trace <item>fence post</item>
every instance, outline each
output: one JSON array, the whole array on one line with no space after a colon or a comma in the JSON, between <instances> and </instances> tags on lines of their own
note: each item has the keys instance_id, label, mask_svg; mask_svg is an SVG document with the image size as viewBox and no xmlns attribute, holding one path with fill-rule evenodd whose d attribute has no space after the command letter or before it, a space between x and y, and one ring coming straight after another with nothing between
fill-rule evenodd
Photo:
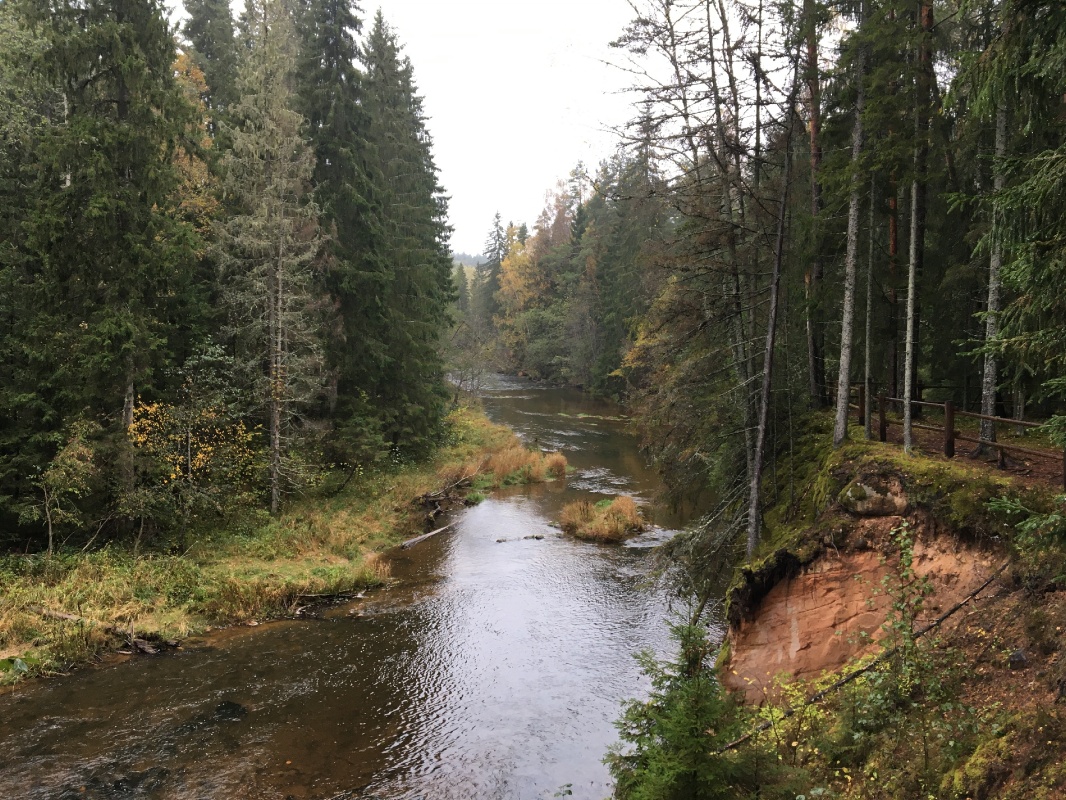
<instances>
[{"instance_id":1,"label":"fence post","mask_svg":"<svg viewBox=\"0 0 1066 800\"><path fill-rule=\"evenodd\" d=\"M955 444L954 439L955 435L954 428L954 406L952 400L947 400L944 405L945 414L944 421L945 428L944 441L944 455L948 458L953 458L955 454Z\"/></svg>"},{"instance_id":2,"label":"fence post","mask_svg":"<svg viewBox=\"0 0 1066 800\"><path fill-rule=\"evenodd\" d=\"M879 442L887 442L886 398L885 394L881 393L878 398L879 404ZM1066 466L1064 466L1064 471L1066 471Z\"/></svg>"},{"instance_id":3,"label":"fence post","mask_svg":"<svg viewBox=\"0 0 1066 800\"><path fill-rule=\"evenodd\" d=\"M858 386L858 420L860 424L865 426L865 408L866 404L865 387L864 383Z\"/></svg>"}]
</instances>

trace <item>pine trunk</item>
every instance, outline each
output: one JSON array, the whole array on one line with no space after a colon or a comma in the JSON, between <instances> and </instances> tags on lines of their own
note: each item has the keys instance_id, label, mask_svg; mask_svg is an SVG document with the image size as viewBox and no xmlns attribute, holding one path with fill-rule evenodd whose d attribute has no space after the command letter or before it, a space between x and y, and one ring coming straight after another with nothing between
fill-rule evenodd
<instances>
[{"instance_id":1,"label":"pine trunk","mask_svg":"<svg viewBox=\"0 0 1066 800\"><path fill-rule=\"evenodd\" d=\"M821 187L819 179L822 154L820 140L820 78L818 60L818 38L814 0L804 0L803 8L806 45L806 77L808 98L810 169L810 210L812 221L812 250L810 254L810 265L805 276L806 309L806 329L808 348L808 377L810 401L812 408L824 408L828 403L824 358L824 338L818 326L819 297L824 267L821 262L819 225L822 206Z\"/></svg>"},{"instance_id":2,"label":"pine trunk","mask_svg":"<svg viewBox=\"0 0 1066 800\"><path fill-rule=\"evenodd\" d=\"M760 511L762 467L768 426L770 399L772 385L774 353L777 325L779 290L785 240L792 160L791 155L791 125L785 143L785 160L778 214L774 259L771 277L767 329L763 361L763 379L759 404L759 412L754 457L754 466L749 491L749 500L746 553L750 561L758 544L761 531L761 518Z\"/></svg>"},{"instance_id":3,"label":"pine trunk","mask_svg":"<svg viewBox=\"0 0 1066 800\"><path fill-rule=\"evenodd\" d=\"M928 154L928 108L932 79L929 35L932 29L933 14L931 5L923 1L920 11L922 34L918 49L918 72L916 78L914 176L911 193L910 245L909 259L904 401L904 451L910 453L913 447L913 402L916 385L917 367L917 278L922 269L924 254L926 199L926 165Z\"/></svg>"},{"instance_id":4,"label":"pine trunk","mask_svg":"<svg viewBox=\"0 0 1066 800\"><path fill-rule=\"evenodd\" d=\"M872 440L872 404L873 392L871 356L873 278L874 252L875 214L875 180L871 177L869 203L868 246L866 293L865 337L864 348L864 379L865 411L863 423L866 440Z\"/></svg>"},{"instance_id":5,"label":"pine trunk","mask_svg":"<svg viewBox=\"0 0 1066 800\"><path fill-rule=\"evenodd\" d=\"M281 407L283 395L282 376L282 327L281 320L283 259L280 244L272 281L272 296L268 298L269 306L269 326L270 370L269 375L270 391L269 412L271 513L276 514L280 511L281 493L282 446L281 441Z\"/></svg>"}]
</instances>

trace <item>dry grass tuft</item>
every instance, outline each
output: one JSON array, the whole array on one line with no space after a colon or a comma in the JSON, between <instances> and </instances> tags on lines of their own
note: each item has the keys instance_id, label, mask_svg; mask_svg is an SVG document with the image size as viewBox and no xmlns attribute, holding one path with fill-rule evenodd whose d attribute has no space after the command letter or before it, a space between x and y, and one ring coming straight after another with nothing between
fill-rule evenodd
<instances>
[{"instance_id":1,"label":"dry grass tuft","mask_svg":"<svg viewBox=\"0 0 1066 800\"><path fill-rule=\"evenodd\" d=\"M487 462L483 473L489 476L493 487L543 481L550 477L554 479L565 477L567 464L565 456L557 452L546 454L536 450L530 450L518 445L495 452Z\"/></svg>"},{"instance_id":2,"label":"dry grass tuft","mask_svg":"<svg viewBox=\"0 0 1066 800\"><path fill-rule=\"evenodd\" d=\"M565 478L568 464L565 456L559 452L551 452L544 455L544 462L545 472L552 477L556 479L560 479Z\"/></svg>"},{"instance_id":3,"label":"dry grass tuft","mask_svg":"<svg viewBox=\"0 0 1066 800\"><path fill-rule=\"evenodd\" d=\"M384 558L377 552L370 552L364 558L364 566L374 577L377 582L384 583L390 580L392 575L391 563Z\"/></svg>"},{"instance_id":4,"label":"dry grass tuft","mask_svg":"<svg viewBox=\"0 0 1066 800\"><path fill-rule=\"evenodd\" d=\"M527 470L536 457L535 453L520 446L514 446L491 455L486 470L492 474L498 486L506 482L512 477Z\"/></svg>"},{"instance_id":5,"label":"dry grass tuft","mask_svg":"<svg viewBox=\"0 0 1066 800\"><path fill-rule=\"evenodd\" d=\"M639 508L634 500L628 496L618 496L608 503L593 504L586 500L573 502L564 507L560 516L560 527L567 533L581 539L604 542L619 542L629 535L639 532L644 529L644 522Z\"/></svg>"}]
</instances>

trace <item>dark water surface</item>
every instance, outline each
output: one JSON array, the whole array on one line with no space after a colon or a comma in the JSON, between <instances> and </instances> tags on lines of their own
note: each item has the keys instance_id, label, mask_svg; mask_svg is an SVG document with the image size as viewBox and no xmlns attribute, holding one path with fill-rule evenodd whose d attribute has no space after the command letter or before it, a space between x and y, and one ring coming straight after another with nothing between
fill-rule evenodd
<instances>
[{"instance_id":1,"label":"dark water surface","mask_svg":"<svg viewBox=\"0 0 1066 800\"><path fill-rule=\"evenodd\" d=\"M657 528L621 548L564 539L549 523L566 501L627 493L650 505L658 486L613 405L594 402L570 390L542 388L521 379L498 378L484 394L490 416L515 428L528 443L564 451L575 470L567 481L506 490L459 514L457 528L394 556L396 586L317 618L229 630L189 643L175 654L120 663L21 688L0 700L0 798L427 798L547 798L568 788L576 798L601 798L610 794L610 778L600 759L613 740L621 701L646 690L632 655L642 648L667 649L667 595L647 580L651 547L683 522L675 514L648 505Z\"/></svg>"}]
</instances>

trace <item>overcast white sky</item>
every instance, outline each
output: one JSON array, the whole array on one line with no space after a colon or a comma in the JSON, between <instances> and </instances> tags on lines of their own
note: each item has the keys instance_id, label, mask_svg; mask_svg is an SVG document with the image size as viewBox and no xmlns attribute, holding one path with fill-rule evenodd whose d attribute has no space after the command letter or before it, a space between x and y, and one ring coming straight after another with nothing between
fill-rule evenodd
<instances>
[{"instance_id":1,"label":"overcast white sky","mask_svg":"<svg viewBox=\"0 0 1066 800\"><path fill-rule=\"evenodd\" d=\"M441 182L449 197L454 251L481 254L494 214L499 210L504 222L533 224L544 205L545 194L581 160L592 170L613 151L617 138L610 129L622 127L632 116L627 74L605 62L622 63L625 55L608 47L633 16L628 0L534 0L527 2L480 0L357 0L367 31L379 7L413 63L417 85L423 97ZM165 0L175 22L184 16L183 0ZM231 0L236 18L243 7L243 0Z\"/></svg>"},{"instance_id":2,"label":"overcast white sky","mask_svg":"<svg viewBox=\"0 0 1066 800\"><path fill-rule=\"evenodd\" d=\"M379 6L412 60L419 89L423 95L441 181L451 199L450 210L453 250L480 254L495 211L500 211L504 221L533 223L542 208L545 193L581 159L592 168L614 148L615 137L606 129L626 123L632 97L619 91L627 85L626 74L602 61L621 61L621 54L608 48L632 16L627 0L534 0L530 2L493 2L489 0L365 0L361 5L368 27Z\"/></svg>"}]
</instances>

